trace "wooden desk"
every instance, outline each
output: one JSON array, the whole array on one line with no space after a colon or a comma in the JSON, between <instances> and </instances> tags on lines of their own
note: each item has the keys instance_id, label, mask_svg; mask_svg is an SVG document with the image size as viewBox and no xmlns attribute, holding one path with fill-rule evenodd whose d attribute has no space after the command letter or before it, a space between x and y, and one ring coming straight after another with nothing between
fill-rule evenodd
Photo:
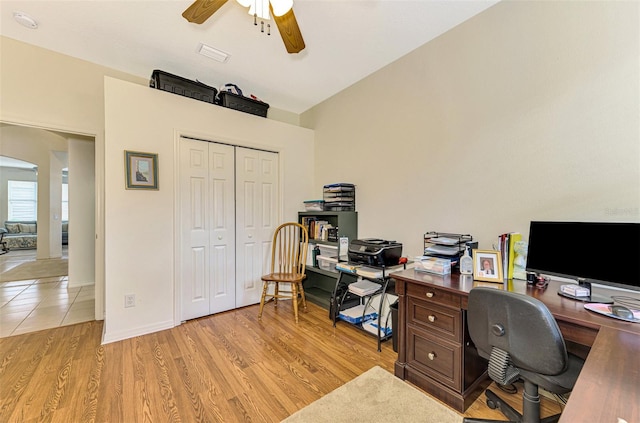
<instances>
[{"instance_id":1,"label":"wooden desk","mask_svg":"<svg viewBox=\"0 0 640 423\"><path fill-rule=\"evenodd\" d=\"M415 271L411 269L394 273L390 276L396 280L396 292L399 297L398 326L398 359L395 365L395 376L408 380L447 403L459 411L463 411L481 394L486 373L480 374L469 360L481 361L467 349L463 348L459 351L460 357L451 364L460 368L450 370L458 379L457 384L445 383L430 374L431 369L413 361L413 355L418 347L415 333L419 332L427 341L439 332L420 332L415 322L423 309L431 308L445 316L459 305L462 318L460 322L452 321L452 325L460 324L459 331L466 333L466 315L468 292L476 285L491 285L532 296L544 302L556 319L569 348L576 347L588 357L560 420L564 423L591 421L617 423L619 417L629 423L640 422L640 345L640 324L625 322L584 310L583 303L559 296L557 292L561 283L552 280L544 291L517 280L499 285L473 281L471 277L454 274L443 277ZM596 287L597 293L603 295L620 295L620 292ZM450 340L444 339L443 343L452 346ZM426 296L418 301L420 291Z\"/></svg>"}]
</instances>

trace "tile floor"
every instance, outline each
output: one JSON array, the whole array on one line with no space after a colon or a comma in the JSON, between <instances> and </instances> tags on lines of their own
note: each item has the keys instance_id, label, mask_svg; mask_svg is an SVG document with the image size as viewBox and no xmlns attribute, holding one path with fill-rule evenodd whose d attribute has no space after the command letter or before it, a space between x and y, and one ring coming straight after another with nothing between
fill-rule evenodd
<instances>
[{"instance_id":1,"label":"tile floor","mask_svg":"<svg viewBox=\"0 0 640 423\"><path fill-rule=\"evenodd\" d=\"M94 286L89 286L72 288L68 288L68 276L63 276L46 278L7 282L0 282L0 337L5 337L93 320L95 316L94 296ZM25 260L30 258L24 254L20 257ZM0 257L4 258L12 253Z\"/></svg>"}]
</instances>

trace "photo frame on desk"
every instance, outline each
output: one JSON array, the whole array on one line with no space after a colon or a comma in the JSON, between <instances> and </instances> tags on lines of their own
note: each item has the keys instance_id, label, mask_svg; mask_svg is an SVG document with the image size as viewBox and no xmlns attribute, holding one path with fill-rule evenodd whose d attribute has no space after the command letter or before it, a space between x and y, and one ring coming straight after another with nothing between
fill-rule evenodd
<instances>
[{"instance_id":1,"label":"photo frame on desk","mask_svg":"<svg viewBox=\"0 0 640 423\"><path fill-rule=\"evenodd\" d=\"M473 272L474 280L490 282L503 283L503 274L501 252L494 250L481 250L475 249L473 252Z\"/></svg>"},{"instance_id":2,"label":"photo frame on desk","mask_svg":"<svg viewBox=\"0 0 640 423\"><path fill-rule=\"evenodd\" d=\"M125 151L125 188L133 190L158 190L158 154L129 151Z\"/></svg>"}]
</instances>

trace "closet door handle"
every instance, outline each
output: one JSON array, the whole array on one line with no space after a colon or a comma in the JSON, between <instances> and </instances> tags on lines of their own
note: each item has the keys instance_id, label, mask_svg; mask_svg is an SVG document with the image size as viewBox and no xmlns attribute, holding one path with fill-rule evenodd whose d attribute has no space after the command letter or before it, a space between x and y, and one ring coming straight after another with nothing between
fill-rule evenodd
<instances>
[{"instance_id":1,"label":"closet door handle","mask_svg":"<svg viewBox=\"0 0 640 423\"><path fill-rule=\"evenodd\" d=\"M222 235L218 235L218 240L222 240L223 239Z\"/></svg>"},{"instance_id":2,"label":"closet door handle","mask_svg":"<svg viewBox=\"0 0 640 423\"><path fill-rule=\"evenodd\" d=\"M251 239L253 236L252 234L249 234L248 237L249 238Z\"/></svg>"}]
</instances>

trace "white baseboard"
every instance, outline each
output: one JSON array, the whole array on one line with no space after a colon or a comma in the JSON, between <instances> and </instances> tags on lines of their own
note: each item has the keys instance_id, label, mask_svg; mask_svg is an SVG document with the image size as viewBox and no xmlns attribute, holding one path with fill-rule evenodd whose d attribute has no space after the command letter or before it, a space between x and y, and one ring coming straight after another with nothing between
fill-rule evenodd
<instances>
[{"instance_id":1,"label":"white baseboard","mask_svg":"<svg viewBox=\"0 0 640 423\"><path fill-rule=\"evenodd\" d=\"M159 322L154 324L110 333L106 332L107 323L104 324L105 329L103 333L102 345L123 340L152 333L163 330L169 329L174 327L173 320L168 320L163 322Z\"/></svg>"}]
</instances>

